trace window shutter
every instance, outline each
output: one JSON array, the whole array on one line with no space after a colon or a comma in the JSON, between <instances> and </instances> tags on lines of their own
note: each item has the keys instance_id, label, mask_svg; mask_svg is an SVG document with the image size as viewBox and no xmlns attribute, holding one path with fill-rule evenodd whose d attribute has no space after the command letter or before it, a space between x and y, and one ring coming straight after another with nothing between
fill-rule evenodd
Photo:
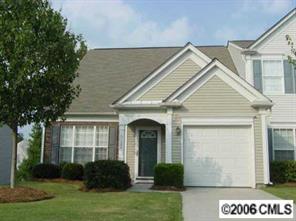
<instances>
[{"instance_id":1,"label":"window shutter","mask_svg":"<svg viewBox=\"0 0 296 221\"><path fill-rule=\"evenodd\" d=\"M261 92L262 92L262 75L261 60L253 60L253 68L254 80L254 84L255 88Z\"/></svg>"},{"instance_id":2,"label":"window shutter","mask_svg":"<svg viewBox=\"0 0 296 221\"><path fill-rule=\"evenodd\" d=\"M116 159L117 149L117 126L110 126L109 129L109 137L108 154L108 159L110 160L114 160Z\"/></svg>"},{"instance_id":3,"label":"window shutter","mask_svg":"<svg viewBox=\"0 0 296 221\"><path fill-rule=\"evenodd\" d=\"M52 147L51 158L51 162L54 164L58 164L59 162L59 154L60 138L60 126L55 125L53 126L52 127L52 135L51 139Z\"/></svg>"},{"instance_id":4,"label":"window shutter","mask_svg":"<svg viewBox=\"0 0 296 221\"><path fill-rule=\"evenodd\" d=\"M273 141L272 136L272 128L268 128L268 141L269 153L269 157L270 163L273 159L273 150L272 145L273 147L272 139Z\"/></svg>"},{"instance_id":5,"label":"window shutter","mask_svg":"<svg viewBox=\"0 0 296 221\"><path fill-rule=\"evenodd\" d=\"M284 60L284 71L285 87L285 93L286 93L290 94L295 93L295 79L296 81L293 71L292 63L291 65L288 61L289 60Z\"/></svg>"}]
</instances>

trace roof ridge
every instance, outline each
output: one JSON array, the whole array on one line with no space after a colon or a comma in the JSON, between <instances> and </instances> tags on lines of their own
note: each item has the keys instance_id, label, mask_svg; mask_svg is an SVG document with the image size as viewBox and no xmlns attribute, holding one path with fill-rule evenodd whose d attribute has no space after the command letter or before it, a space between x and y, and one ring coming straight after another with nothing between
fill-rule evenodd
<instances>
[{"instance_id":1,"label":"roof ridge","mask_svg":"<svg viewBox=\"0 0 296 221\"><path fill-rule=\"evenodd\" d=\"M153 46L149 47L117 47L111 48L113 47L107 48L93 48L89 50L120 50L124 49L125 50L142 49L155 49L172 48L182 48L185 46ZM194 47L226 47L226 45L194 45Z\"/></svg>"}]
</instances>

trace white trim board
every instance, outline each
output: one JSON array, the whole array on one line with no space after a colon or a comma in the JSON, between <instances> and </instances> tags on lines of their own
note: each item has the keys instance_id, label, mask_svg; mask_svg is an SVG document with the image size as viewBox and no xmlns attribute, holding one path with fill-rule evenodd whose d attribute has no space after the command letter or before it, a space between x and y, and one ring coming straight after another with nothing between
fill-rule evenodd
<instances>
[{"instance_id":1,"label":"white trim board","mask_svg":"<svg viewBox=\"0 0 296 221\"><path fill-rule=\"evenodd\" d=\"M139 131L142 130L156 130L157 132L157 163L160 163L161 161L161 139L162 141L161 132L161 127L159 126L136 126L135 146L135 177L133 178L137 179L139 176L139 170L138 172L139 164Z\"/></svg>"},{"instance_id":2,"label":"white trim board","mask_svg":"<svg viewBox=\"0 0 296 221\"><path fill-rule=\"evenodd\" d=\"M202 65L202 68L207 64L211 62L211 60L208 56L203 53L193 45L191 43L187 43L184 47L183 49L182 49L166 62L157 69L150 74L150 75L134 88L121 98L117 101L114 103L122 103L127 100L137 92L143 88L146 84L156 77L159 73L163 71L174 63L174 62L185 54L189 52L188 51L193 53L194 55L200 59L200 61L203 61L204 65Z\"/></svg>"}]
</instances>

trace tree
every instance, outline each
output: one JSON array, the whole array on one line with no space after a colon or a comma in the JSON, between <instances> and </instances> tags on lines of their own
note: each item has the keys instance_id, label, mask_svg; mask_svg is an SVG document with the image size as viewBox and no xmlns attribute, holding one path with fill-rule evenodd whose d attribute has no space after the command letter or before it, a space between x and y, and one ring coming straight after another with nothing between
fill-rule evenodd
<instances>
[{"instance_id":1,"label":"tree","mask_svg":"<svg viewBox=\"0 0 296 221\"><path fill-rule=\"evenodd\" d=\"M34 166L40 162L41 148L42 132L42 128L40 124L34 124L34 125L31 132L29 142L29 146L27 150L28 157L21 164L18 169L17 175L19 180L26 180L31 178L32 174L31 174L33 166Z\"/></svg>"},{"instance_id":2,"label":"tree","mask_svg":"<svg viewBox=\"0 0 296 221\"><path fill-rule=\"evenodd\" d=\"M11 167L11 176L10 185L12 189L15 185L15 179L17 148L16 143L17 139L18 127L33 123L45 123L46 126L50 121L54 121L63 116L65 112L69 107L73 99L79 95L80 87L74 81L78 74L77 70L80 61L86 51L86 45L81 35L76 35L67 29L67 20L61 16L60 12L53 10L47 0L2 0L0 3L0 34L1 32L0 44L0 123L6 124L13 130L13 139Z\"/></svg>"},{"instance_id":3,"label":"tree","mask_svg":"<svg viewBox=\"0 0 296 221\"><path fill-rule=\"evenodd\" d=\"M289 46L290 44L291 48L291 55L288 55L288 59L290 63L294 65L295 69L296 67L296 48L295 48L293 40L290 35L286 35L286 39L288 43Z\"/></svg>"}]
</instances>

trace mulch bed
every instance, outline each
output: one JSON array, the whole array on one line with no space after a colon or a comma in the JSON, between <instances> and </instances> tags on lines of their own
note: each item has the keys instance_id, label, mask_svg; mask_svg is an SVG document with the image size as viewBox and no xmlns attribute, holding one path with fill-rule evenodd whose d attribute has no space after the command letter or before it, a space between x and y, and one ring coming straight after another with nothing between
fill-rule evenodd
<instances>
[{"instance_id":1,"label":"mulch bed","mask_svg":"<svg viewBox=\"0 0 296 221\"><path fill-rule=\"evenodd\" d=\"M181 191L185 191L186 189L185 187L181 188L179 188L172 186L160 186L154 185L150 188L153 190L168 191L174 191L178 192Z\"/></svg>"},{"instance_id":2,"label":"mulch bed","mask_svg":"<svg viewBox=\"0 0 296 221\"><path fill-rule=\"evenodd\" d=\"M290 182L283 184L284 186L291 187L296 187L296 182Z\"/></svg>"},{"instance_id":3,"label":"mulch bed","mask_svg":"<svg viewBox=\"0 0 296 221\"><path fill-rule=\"evenodd\" d=\"M83 181L79 180L69 180L60 178L52 179L35 179L37 178L33 179L33 181L44 182L59 183L74 184L80 185L81 186L83 185Z\"/></svg>"},{"instance_id":4,"label":"mulch bed","mask_svg":"<svg viewBox=\"0 0 296 221\"><path fill-rule=\"evenodd\" d=\"M1 187L0 190L0 203L7 203L24 202L28 202L44 200L53 198L55 196L48 194L48 193L44 191L31 188L27 187L16 187L12 189L8 187Z\"/></svg>"}]
</instances>

